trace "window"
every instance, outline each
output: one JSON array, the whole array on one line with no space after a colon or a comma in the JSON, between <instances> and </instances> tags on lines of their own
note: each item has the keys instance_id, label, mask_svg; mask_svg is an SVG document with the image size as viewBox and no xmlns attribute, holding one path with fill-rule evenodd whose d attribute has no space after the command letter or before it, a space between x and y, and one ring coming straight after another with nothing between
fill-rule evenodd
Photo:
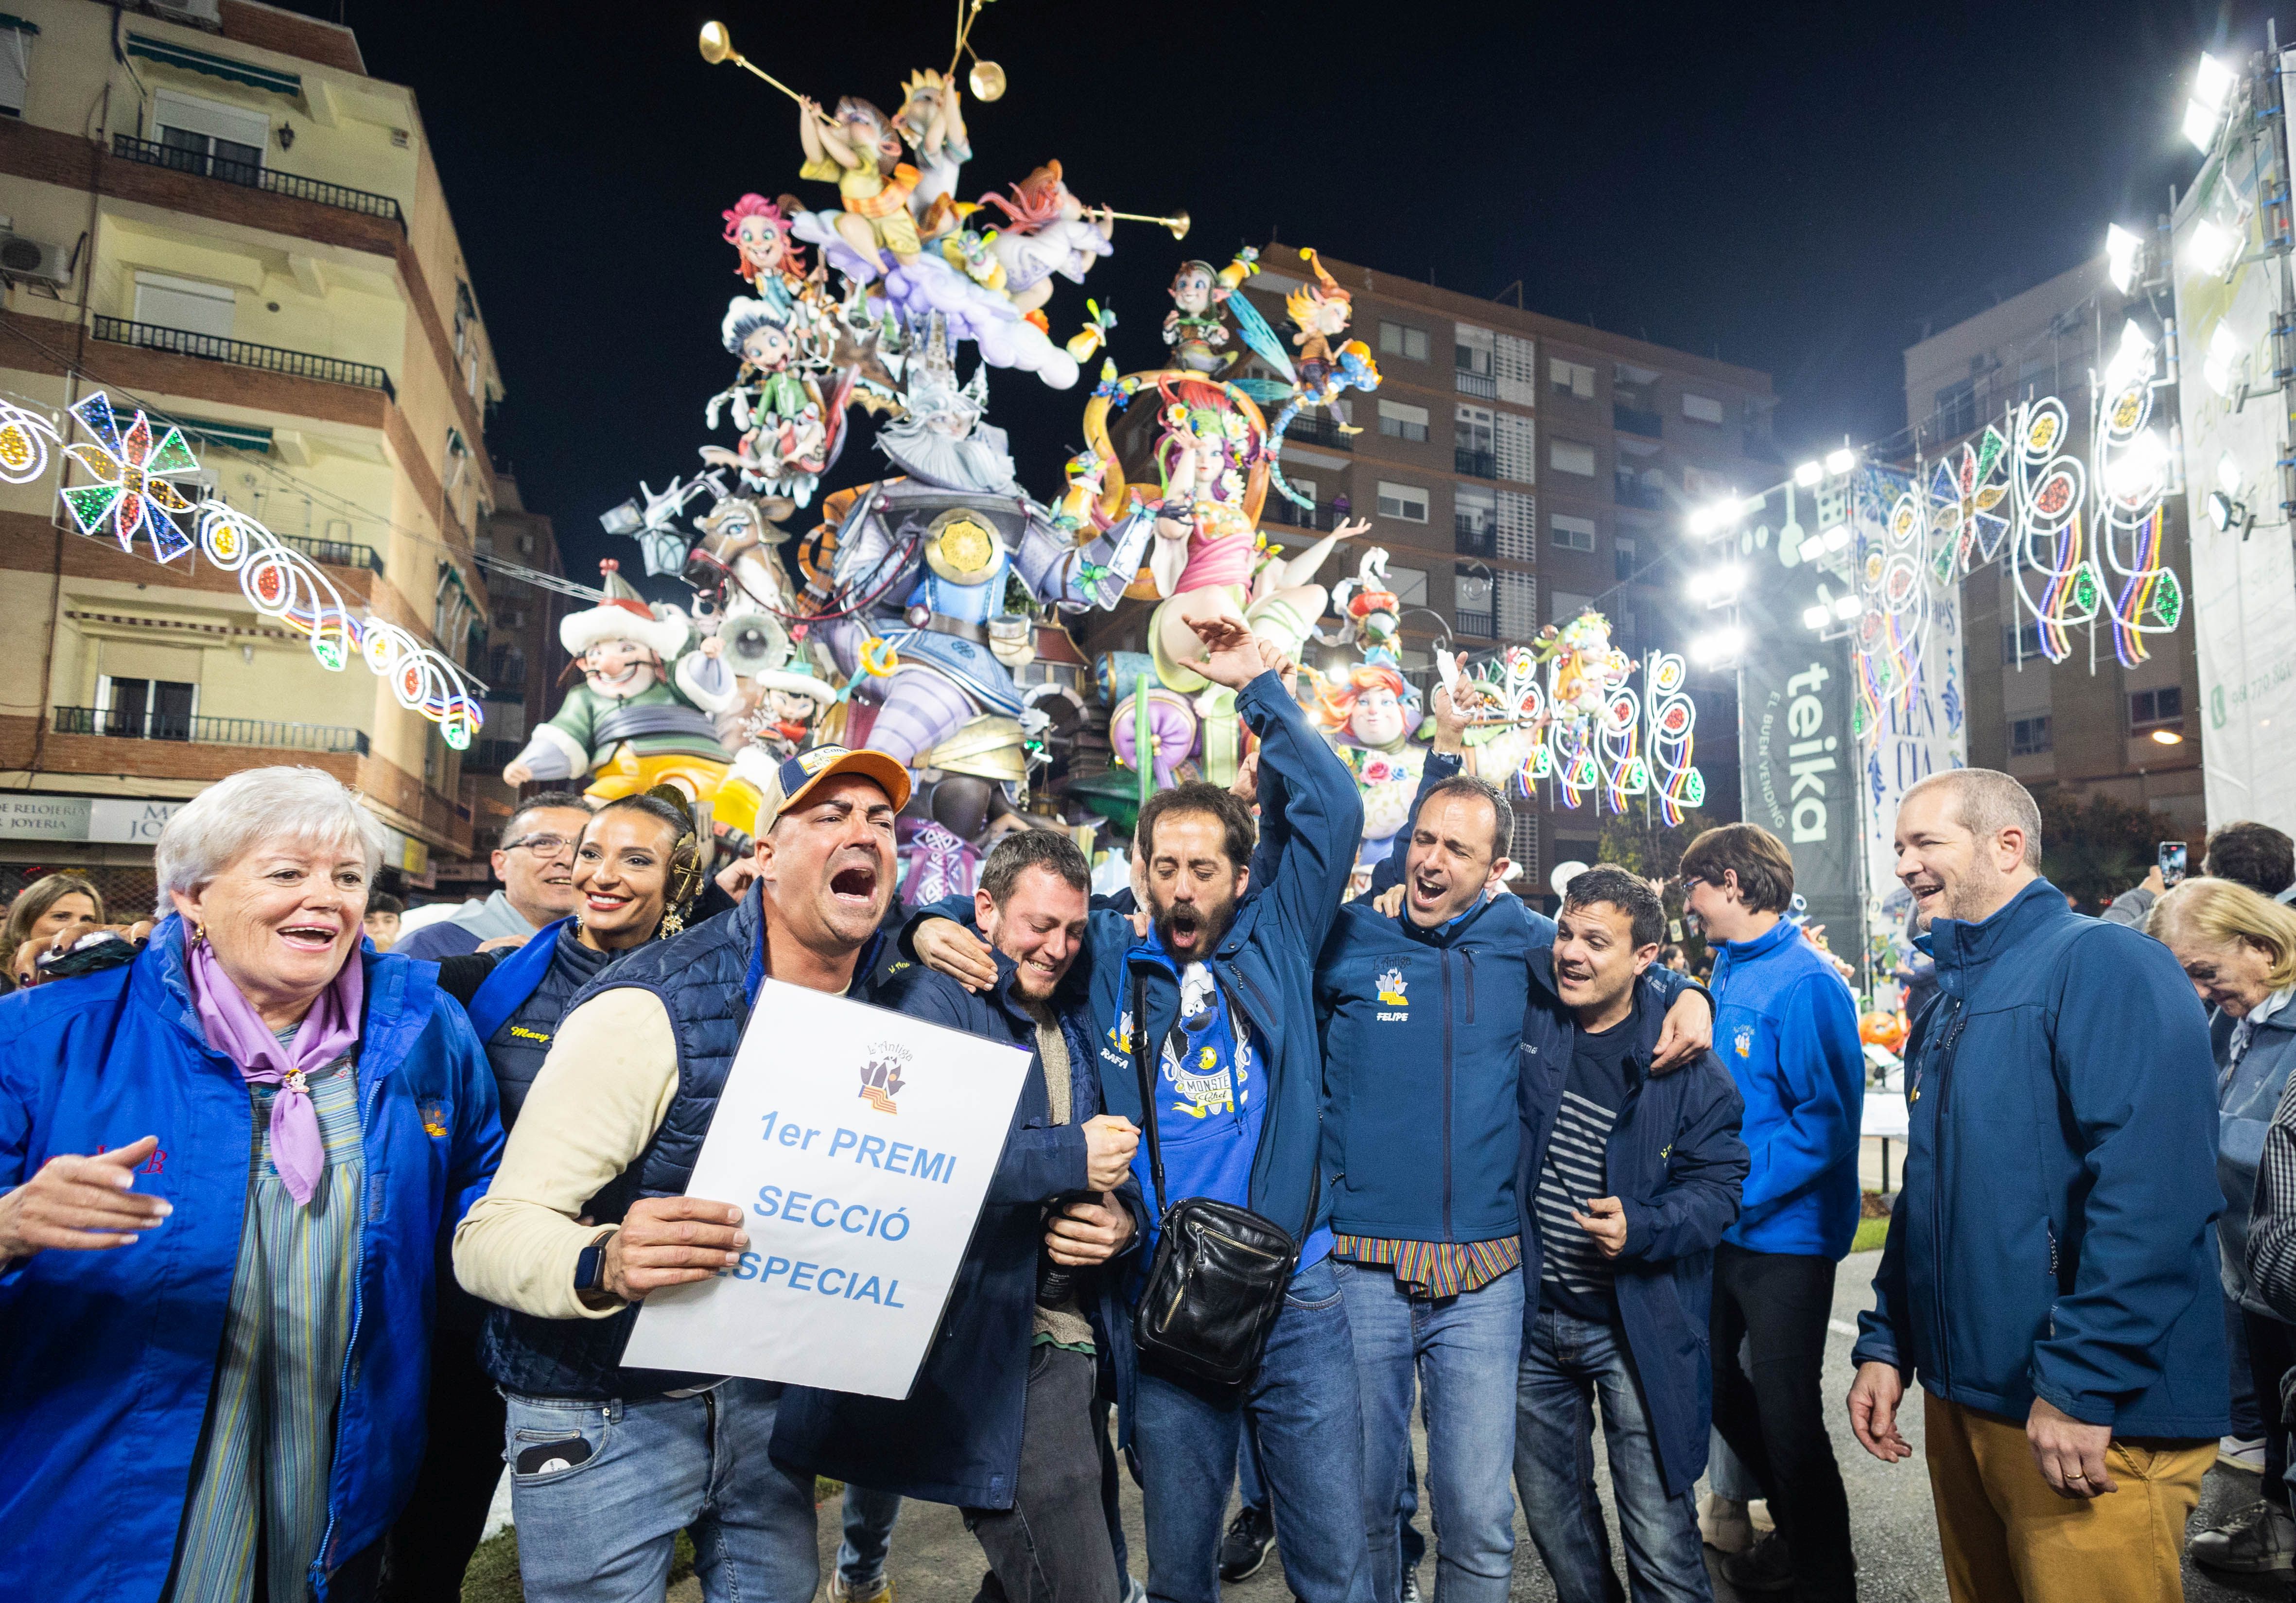
<instances>
[{"instance_id":1,"label":"window","mask_svg":"<svg viewBox=\"0 0 2296 1603\"><path fill-rule=\"evenodd\" d=\"M1403 604L1424 606L1427 603L1427 572L1423 570L1390 565L1387 571L1388 587Z\"/></svg>"},{"instance_id":2,"label":"window","mask_svg":"<svg viewBox=\"0 0 2296 1603\"><path fill-rule=\"evenodd\" d=\"M164 88L154 93L151 114L152 142L183 154L168 162L187 171L210 173L216 163L228 163L242 169L260 169L270 136L271 124L267 115ZM227 174L234 181L250 182L253 175L236 171Z\"/></svg>"},{"instance_id":3,"label":"window","mask_svg":"<svg viewBox=\"0 0 2296 1603\"><path fill-rule=\"evenodd\" d=\"M1378 515L1399 521L1423 523L1429 522L1429 506L1426 490L1418 487L1382 481L1377 483L1376 504Z\"/></svg>"},{"instance_id":4,"label":"window","mask_svg":"<svg viewBox=\"0 0 2296 1603\"><path fill-rule=\"evenodd\" d=\"M1595 396L1595 370L1593 366L1551 357L1548 366L1551 385L1555 392L1571 396L1576 399L1591 400Z\"/></svg>"},{"instance_id":5,"label":"window","mask_svg":"<svg viewBox=\"0 0 2296 1603\"><path fill-rule=\"evenodd\" d=\"M1455 547L1460 554L1488 556L1494 554L1494 538L1497 514L1497 493L1485 487L1464 485L1456 487L1454 496Z\"/></svg>"},{"instance_id":6,"label":"window","mask_svg":"<svg viewBox=\"0 0 2296 1603\"><path fill-rule=\"evenodd\" d=\"M2011 720L2010 752L2012 756L2031 756L2049 753L2053 748L2052 719L2049 714Z\"/></svg>"},{"instance_id":7,"label":"window","mask_svg":"<svg viewBox=\"0 0 2296 1603\"><path fill-rule=\"evenodd\" d=\"M1552 592L1550 620L1559 626L1569 622L1593 605L1592 596L1563 591Z\"/></svg>"},{"instance_id":8,"label":"window","mask_svg":"<svg viewBox=\"0 0 2296 1603\"><path fill-rule=\"evenodd\" d=\"M98 733L119 736L186 741L190 740L196 700L196 686L192 683L104 676L98 683Z\"/></svg>"},{"instance_id":9,"label":"window","mask_svg":"<svg viewBox=\"0 0 2296 1603\"><path fill-rule=\"evenodd\" d=\"M1455 337L1455 367L1456 371L1487 376L1492 374L1496 335L1492 331L1465 325L1457 325Z\"/></svg>"},{"instance_id":10,"label":"window","mask_svg":"<svg viewBox=\"0 0 2296 1603\"><path fill-rule=\"evenodd\" d=\"M1426 407L1382 399L1378 403L1379 431L1382 435L1413 441L1426 441L1429 437L1430 415Z\"/></svg>"},{"instance_id":11,"label":"window","mask_svg":"<svg viewBox=\"0 0 2296 1603\"><path fill-rule=\"evenodd\" d=\"M1725 415L1723 404L1718 399L1686 391L1682 394L1682 409L1685 418L1713 424L1719 424L1724 422Z\"/></svg>"},{"instance_id":12,"label":"window","mask_svg":"<svg viewBox=\"0 0 2296 1603\"><path fill-rule=\"evenodd\" d=\"M2128 695L2130 735L2144 735L2157 729L2180 729L2183 722L2182 686L2171 686L2156 689L2133 692Z\"/></svg>"},{"instance_id":13,"label":"window","mask_svg":"<svg viewBox=\"0 0 2296 1603\"><path fill-rule=\"evenodd\" d=\"M1694 500L1703 500L1735 495L1735 489L1732 481L1724 476L1692 464L1685 464L1682 470L1685 493Z\"/></svg>"},{"instance_id":14,"label":"window","mask_svg":"<svg viewBox=\"0 0 2296 1603\"><path fill-rule=\"evenodd\" d=\"M1596 523L1589 519L1556 514L1550 515L1550 540L1557 548L1591 554L1595 548Z\"/></svg>"},{"instance_id":15,"label":"window","mask_svg":"<svg viewBox=\"0 0 2296 1603\"><path fill-rule=\"evenodd\" d=\"M1316 481L1295 477L1286 474L1286 481L1312 505L1320 504L1318 486Z\"/></svg>"},{"instance_id":16,"label":"window","mask_svg":"<svg viewBox=\"0 0 2296 1603\"><path fill-rule=\"evenodd\" d=\"M1425 361L1429 358L1430 345L1427 333L1423 330L1382 319L1379 328L1379 350L1382 355L1401 357L1410 360Z\"/></svg>"},{"instance_id":17,"label":"window","mask_svg":"<svg viewBox=\"0 0 2296 1603\"><path fill-rule=\"evenodd\" d=\"M1457 407L1455 416L1455 472L1486 479L1497 477L1494 416L1490 408L1463 404Z\"/></svg>"},{"instance_id":18,"label":"window","mask_svg":"<svg viewBox=\"0 0 2296 1603\"><path fill-rule=\"evenodd\" d=\"M1535 420L1512 413L1495 414L1495 465L1498 478L1525 483L1537 481Z\"/></svg>"},{"instance_id":19,"label":"window","mask_svg":"<svg viewBox=\"0 0 2296 1603\"><path fill-rule=\"evenodd\" d=\"M1524 493L1503 490L1497 494L1496 555L1524 563L1535 562L1537 555L1537 526L1536 497Z\"/></svg>"},{"instance_id":20,"label":"window","mask_svg":"<svg viewBox=\"0 0 2296 1603\"><path fill-rule=\"evenodd\" d=\"M155 273L139 272L135 275L134 322L224 339L233 337L236 299L227 287Z\"/></svg>"},{"instance_id":21,"label":"window","mask_svg":"<svg viewBox=\"0 0 2296 1603\"><path fill-rule=\"evenodd\" d=\"M2004 666L2014 666L2023 662L2047 662L2042 648L2039 623L2029 620L2021 625L2004 628L2002 631L2002 652Z\"/></svg>"},{"instance_id":22,"label":"window","mask_svg":"<svg viewBox=\"0 0 2296 1603\"><path fill-rule=\"evenodd\" d=\"M1596 473L1595 452L1590 444L1557 439L1550 440L1549 464L1554 471L1580 476L1592 477Z\"/></svg>"},{"instance_id":23,"label":"window","mask_svg":"<svg viewBox=\"0 0 2296 1603\"><path fill-rule=\"evenodd\" d=\"M1938 439L1948 439L1972 432L1977 426L1974 385L1972 381L1965 379L1935 391L1934 432Z\"/></svg>"},{"instance_id":24,"label":"window","mask_svg":"<svg viewBox=\"0 0 2296 1603\"><path fill-rule=\"evenodd\" d=\"M1459 634L1486 638L1493 637L1495 624L1493 612L1494 583L1489 572L1461 567L1455 573L1455 620Z\"/></svg>"},{"instance_id":25,"label":"window","mask_svg":"<svg viewBox=\"0 0 2296 1603\"><path fill-rule=\"evenodd\" d=\"M1621 535L1614 538L1614 576L1620 582L1628 582L1635 578L1638 568L1637 544L1634 538Z\"/></svg>"},{"instance_id":26,"label":"window","mask_svg":"<svg viewBox=\"0 0 2296 1603\"><path fill-rule=\"evenodd\" d=\"M36 25L13 17L0 14L0 113L21 117L29 85L29 56L31 37L39 31Z\"/></svg>"}]
</instances>

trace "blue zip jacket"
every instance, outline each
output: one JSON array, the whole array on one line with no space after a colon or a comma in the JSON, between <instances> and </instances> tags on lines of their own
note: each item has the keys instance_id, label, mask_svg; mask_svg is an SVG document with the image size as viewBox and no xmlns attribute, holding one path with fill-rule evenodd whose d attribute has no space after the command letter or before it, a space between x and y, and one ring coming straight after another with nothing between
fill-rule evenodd
<instances>
[{"instance_id":1,"label":"blue zip jacket","mask_svg":"<svg viewBox=\"0 0 2296 1603\"><path fill-rule=\"evenodd\" d=\"M1771 930L1748 941L1719 943L1711 983L1717 1004L1715 1050L1732 1074L1746 1104L1742 1132L1751 1160L1737 1220L1724 1238L1748 1251L1841 1258L1850 1249L1860 1213L1861 1190L1857 1171L1865 1078L1855 1005L1846 983L1794 925L1782 917Z\"/></svg>"},{"instance_id":2,"label":"blue zip jacket","mask_svg":"<svg viewBox=\"0 0 2296 1603\"><path fill-rule=\"evenodd\" d=\"M1906 1054L1909 1130L1903 1182L1853 1360L1890 1363L1936 1395L2013 1420L2024 1420L2037 1394L2072 1417L2130 1437L2213 1438L2227 1430L2227 1363L2211 1222L2223 1207L2216 1180L2218 1113L2205 1017L2169 948L2134 931L2072 913L2054 886L2038 879L1983 922L1937 919L1923 941L1935 959L1940 994L1919 1020Z\"/></svg>"},{"instance_id":3,"label":"blue zip jacket","mask_svg":"<svg viewBox=\"0 0 2296 1603\"><path fill-rule=\"evenodd\" d=\"M184 978L182 921L168 917L131 964L0 999L0 1188L19 1185L53 1155L93 1154L157 1134L160 1151L136 1178L136 1190L168 1199L174 1213L138 1244L99 1252L44 1251L0 1278L0 1598L148 1602L160 1595L169 1572L214 1380L245 1213L250 1133L249 1093L236 1066L208 1047ZM376 952L362 942L366 1009L357 1059L367 1186L351 1332L337 1418L326 1534L308 1569L314 1592L324 1600L328 1573L381 1537L409 1493L422 1454L436 1266L457 1221L489 1183L502 1145L493 1075L459 1006L435 989L435 964Z\"/></svg>"},{"instance_id":4,"label":"blue zip jacket","mask_svg":"<svg viewBox=\"0 0 2296 1603\"><path fill-rule=\"evenodd\" d=\"M1625 1061L1629 1092L1606 1142L1605 1179L1628 1224L1626 1243L1612 1264L1620 1328L1630 1352L1669 1497L1687 1492L1705 1468L1709 1449L1712 1390L1709 1336L1712 1247L1734 1219L1749 1160L1739 1130L1743 1102L1713 1052L1675 1072L1652 1076L1648 1068L1663 1025L1666 1003L1652 987L1638 983L1634 989L1633 1044ZM1533 1199L1577 1044L1577 1016L1554 996L1551 951L1533 956L1538 978L1521 1022L1520 1104L1523 1137L1515 1188L1521 1210L1526 1339L1539 1311L1544 1246Z\"/></svg>"},{"instance_id":5,"label":"blue zip jacket","mask_svg":"<svg viewBox=\"0 0 2296 1603\"><path fill-rule=\"evenodd\" d=\"M991 992L975 995L950 977L920 967L904 967L873 998L876 1005L1030 1052L1033 1059L1005 1144L932 1344L908 1398L900 1401L794 1386L784 1392L771 1447L776 1459L878 1491L971 1508L1011 1508L1020 1466L1044 1205L1062 1194L1088 1190L1085 1122L1102 1110L1083 986L1066 982L1053 1001L1070 1057L1069 1122L1054 1126L1034 1020L1015 994L1013 959L996 953L999 982ZM1136 1235L1122 1254L1102 1270L1078 1273L1078 1302L1092 1325L1103 1385L1129 1415L1130 1334L1119 1288L1126 1255L1136 1251L1144 1222L1136 1189L1128 1180L1117 1195L1135 1217Z\"/></svg>"},{"instance_id":6,"label":"blue zip jacket","mask_svg":"<svg viewBox=\"0 0 2296 1603\"><path fill-rule=\"evenodd\" d=\"M2220 1278L2226 1295L2248 1311L2276 1319L2281 1318L2251 1287L2246 1265L2248 1240L2266 1137L2296 1060L2296 1005L2292 1003L2253 1026L2251 1042L2236 1065L2231 1061L2229 1031L2219 1051L2218 1111L2218 1177L2226 1208L2218 1221Z\"/></svg>"}]
</instances>

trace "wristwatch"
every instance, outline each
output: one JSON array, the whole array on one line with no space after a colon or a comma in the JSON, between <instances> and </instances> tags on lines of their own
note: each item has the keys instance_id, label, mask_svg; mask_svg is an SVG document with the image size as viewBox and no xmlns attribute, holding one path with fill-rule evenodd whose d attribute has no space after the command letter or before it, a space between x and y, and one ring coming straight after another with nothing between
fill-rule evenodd
<instances>
[{"instance_id":1,"label":"wristwatch","mask_svg":"<svg viewBox=\"0 0 2296 1603\"><path fill-rule=\"evenodd\" d=\"M607 1295L603 1283L604 1274L604 1249L610 1237L602 1236L586 1247L578 1256L574 1273L574 1285L578 1294L603 1296Z\"/></svg>"}]
</instances>

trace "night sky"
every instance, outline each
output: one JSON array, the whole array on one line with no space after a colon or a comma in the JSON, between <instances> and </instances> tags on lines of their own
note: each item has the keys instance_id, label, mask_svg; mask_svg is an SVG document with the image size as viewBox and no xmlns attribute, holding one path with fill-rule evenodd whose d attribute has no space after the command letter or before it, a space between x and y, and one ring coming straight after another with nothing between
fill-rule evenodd
<instances>
[{"instance_id":1,"label":"night sky","mask_svg":"<svg viewBox=\"0 0 2296 1603\"><path fill-rule=\"evenodd\" d=\"M975 197L1056 156L1082 199L1134 211L1191 210L1196 226L1184 248L1152 225L1119 224L1117 254L1051 302L1055 337L1074 333L1087 293L1116 309L1119 366L1149 365L1176 261L1275 237L1480 296L1520 281L1530 308L1769 371L1782 399L1778 438L1789 454L1890 434L1905 423L1900 351L1934 314L1950 322L2099 251L2106 224L2147 220L2200 166L2176 130L2198 53L2261 49L2267 9L2112 0L2047 5L1683 7L1439 4L1151 5L991 0L973 40L1011 78L1002 101L966 105L974 152L964 191ZM820 101L858 93L891 111L909 69L948 62L955 0L852 0L821 7L749 0L614 6L346 0L371 72L415 88L508 392L491 446L516 472L529 506L554 517L570 573L591 579L603 555L638 570L634 545L602 535L595 516L636 489L699 468L702 403L734 374L716 331L736 279L718 214L745 190L828 201L830 186L800 182L794 105L734 66L707 66L694 49L700 23L717 16L752 61ZM1010 430L1023 483L1048 497L1078 437L1084 390L1052 393L1026 374L992 373L992 419ZM872 477L880 460L858 440L831 482Z\"/></svg>"}]
</instances>

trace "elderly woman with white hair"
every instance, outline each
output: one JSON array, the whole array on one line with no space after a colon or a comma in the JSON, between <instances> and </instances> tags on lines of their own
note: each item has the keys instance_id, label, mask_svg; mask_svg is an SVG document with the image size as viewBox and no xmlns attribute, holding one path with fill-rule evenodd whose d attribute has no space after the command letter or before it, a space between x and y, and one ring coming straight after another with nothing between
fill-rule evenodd
<instances>
[{"instance_id":1,"label":"elderly woman with white hair","mask_svg":"<svg viewBox=\"0 0 2296 1603\"><path fill-rule=\"evenodd\" d=\"M353 793L319 769L275 767L240 773L206 790L168 822L156 847L165 917L131 962L0 999L0 1596L51 1599L357 1599L374 1591L381 1541L420 1463L435 1277L456 1222L488 1186L502 1145L494 1078L463 1011L437 989L435 966L365 948L361 920L383 841L380 826Z\"/></svg>"}]
</instances>

